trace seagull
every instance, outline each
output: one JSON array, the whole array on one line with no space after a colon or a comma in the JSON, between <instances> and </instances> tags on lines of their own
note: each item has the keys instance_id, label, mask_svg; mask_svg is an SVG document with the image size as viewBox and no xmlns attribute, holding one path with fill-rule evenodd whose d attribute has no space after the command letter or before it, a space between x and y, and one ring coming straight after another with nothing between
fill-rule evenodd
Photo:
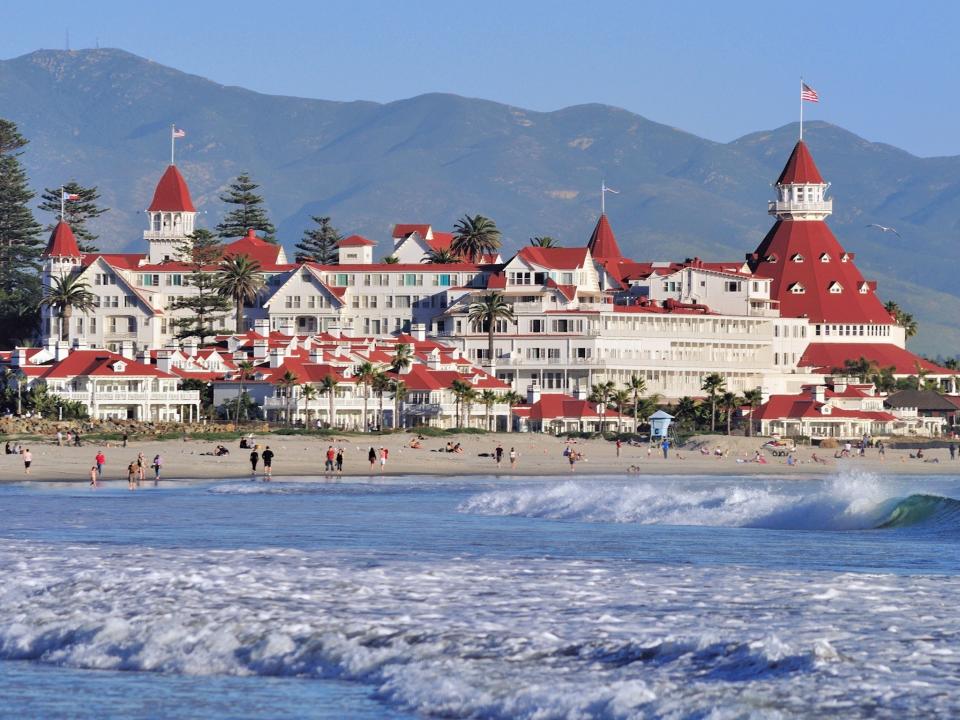
<instances>
[{"instance_id":1,"label":"seagull","mask_svg":"<svg viewBox=\"0 0 960 720\"><path fill-rule=\"evenodd\" d=\"M892 232L899 238L901 237L900 233L894 228L885 226L878 224L869 224L865 227L871 227L876 228L880 230L885 233L888 232Z\"/></svg>"}]
</instances>

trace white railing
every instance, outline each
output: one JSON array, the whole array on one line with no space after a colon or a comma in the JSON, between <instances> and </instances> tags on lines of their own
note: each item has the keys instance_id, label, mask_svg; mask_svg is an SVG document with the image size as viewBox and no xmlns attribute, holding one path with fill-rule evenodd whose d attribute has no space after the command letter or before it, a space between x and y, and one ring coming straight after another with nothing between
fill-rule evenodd
<instances>
[{"instance_id":1,"label":"white railing","mask_svg":"<svg viewBox=\"0 0 960 720\"><path fill-rule=\"evenodd\" d=\"M768 201L768 214L788 213L793 212L797 213L810 212L819 213L821 212L832 213L832 198L824 201L809 202L789 201Z\"/></svg>"},{"instance_id":2,"label":"white railing","mask_svg":"<svg viewBox=\"0 0 960 720\"><path fill-rule=\"evenodd\" d=\"M88 391L51 391L51 393L65 400L82 402L87 403L92 401L97 403L110 402L154 403L159 402L167 402L177 404L194 404L200 402L200 390L188 390L186 391L160 392L131 392L127 391L115 392L104 392L96 391L92 394Z\"/></svg>"}]
</instances>

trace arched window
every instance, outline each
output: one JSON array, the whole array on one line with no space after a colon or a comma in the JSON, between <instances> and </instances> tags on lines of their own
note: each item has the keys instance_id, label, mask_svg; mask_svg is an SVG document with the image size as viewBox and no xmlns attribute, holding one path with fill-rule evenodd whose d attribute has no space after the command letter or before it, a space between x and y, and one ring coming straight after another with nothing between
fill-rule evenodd
<instances>
[{"instance_id":1,"label":"arched window","mask_svg":"<svg viewBox=\"0 0 960 720\"><path fill-rule=\"evenodd\" d=\"M160 213L152 213L152 228L154 232L160 232L161 228L161 222L162 222Z\"/></svg>"}]
</instances>

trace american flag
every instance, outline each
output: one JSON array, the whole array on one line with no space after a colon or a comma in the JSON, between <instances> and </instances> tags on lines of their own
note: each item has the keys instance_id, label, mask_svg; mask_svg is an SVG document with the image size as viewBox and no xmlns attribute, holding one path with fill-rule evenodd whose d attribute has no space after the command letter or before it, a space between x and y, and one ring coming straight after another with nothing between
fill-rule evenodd
<instances>
[{"instance_id":1,"label":"american flag","mask_svg":"<svg viewBox=\"0 0 960 720\"><path fill-rule=\"evenodd\" d=\"M819 96L815 90L805 83L801 83L802 87L801 94L801 100L811 102L819 102Z\"/></svg>"},{"instance_id":2,"label":"american flag","mask_svg":"<svg viewBox=\"0 0 960 720\"><path fill-rule=\"evenodd\" d=\"M184 129L174 129L173 133L173 137L176 138L184 138L186 134Z\"/></svg>"},{"instance_id":3,"label":"american flag","mask_svg":"<svg viewBox=\"0 0 960 720\"><path fill-rule=\"evenodd\" d=\"M62 201L76 201L80 199L80 194L68 193L65 191L62 192Z\"/></svg>"}]
</instances>

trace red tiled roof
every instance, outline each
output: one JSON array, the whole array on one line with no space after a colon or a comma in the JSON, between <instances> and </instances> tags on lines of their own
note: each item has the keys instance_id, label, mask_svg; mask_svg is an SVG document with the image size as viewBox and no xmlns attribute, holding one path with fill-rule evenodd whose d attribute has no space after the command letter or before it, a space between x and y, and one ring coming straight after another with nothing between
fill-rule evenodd
<instances>
[{"instance_id":1,"label":"red tiled roof","mask_svg":"<svg viewBox=\"0 0 960 720\"><path fill-rule=\"evenodd\" d=\"M120 377L129 376L140 377L173 378L171 374L162 372L156 368L105 350L74 350L63 360L50 366L40 377L44 378L65 378L81 376L116 376ZM113 367L116 362L122 362L126 365L122 372L115 371Z\"/></svg>"},{"instance_id":2,"label":"red tiled roof","mask_svg":"<svg viewBox=\"0 0 960 720\"><path fill-rule=\"evenodd\" d=\"M528 415L531 420L550 420L562 418L578 419L583 418L600 418L595 405L585 400L579 400L568 395L560 393L544 393L538 401L529 406L520 406L514 410L521 410L522 415Z\"/></svg>"},{"instance_id":3,"label":"red tiled roof","mask_svg":"<svg viewBox=\"0 0 960 720\"><path fill-rule=\"evenodd\" d=\"M393 229L392 236L394 238L402 238L407 236L416 231L422 238L426 239L426 236L431 229L431 224L396 224Z\"/></svg>"},{"instance_id":4,"label":"red tiled roof","mask_svg":"<svg viewBox=\"0 0 960 720\"><path fill-rule=\"evenodd\" d=\"M453 239L453 233L433 231L431 239L426 242L432 250L448 249L452 243Z\"/></svg>"},{"instance_id":5,"label":"red tiled roof","mask_svg":"<svg viewBox=\"0 0 960 720\"><path fill-rule=\"evenodd\" d=\"M377 243L359 235L351 235L339 241L338 246L341 247L352 247L373 246Z\"/></svg>"},{"instance_id":6,"label":"red tiled roof","mask_svg":"<svg viewBox=\"0 0 960 720\"><path fill-rule=\"evenodd\" d=\"M892 414L880 411L869 411L847 410L831 406L828 415L820 411L826 404L818 402L807 396L801 395L772 395L769 400L758 408L753 415L755 419L768 420L790 418L820 418L827 419L832 418L866 419L884 422L896 420Z\"/></svg>"},{"instance_id":7,"label":"red tiled roof","mask_svg":"<svg viewBox=\"0 0 960 720\"><path fill-rule=\"evenodd\" d=\"M545 268L556 269L576 269L584 266L588 251L587 247L573 248L549 248L529 246L522 248L517 255L528 262Z\"/></svg>"},{"instance_id":8,"label":"red tiled roof","mask_svg":"<svg viewBox=\"0 0 960 720\"><path fill-rule=\"evenodd\" d=\"M111 266L116 268L131 269L138 269L142 260L146 259L147 254L129 253L115 253L111 254L95 253L83 255L82 264L84 268L91 266L98 258L103 258L106 263Z\"/></svg>"},{"instance_id":9,"label":"red tiled roof","mask_svg":"<svg viewBox=\"0 0 960 720\"><path fill-rule=\"evenodd\" d=\"M187 184L175 166L171 164L167 168L156 187L154 197L147 211L176 211L195 212Z\"/></svg>"},{"instance_id":10,"label":"red tiled roof","mask_svg":"<svg viewBox=\"0 0 960 720\"><path fill-rule=\"evenodd\" d=\"M779 301L781 315L785 317L806 317L812 322L893 324L893 320L868 284L866 293L859 292L865 281L852 260L842 263L843 250L825 221L777 220L750 259L755 274L771 279L771 298ZM838 282L842 291L831 294L830 287ZM804 292L790 291L799 283ZM829 258L828 262L821 261L823 256Z\"/></svg>"},{"instance_id":11,"label":"red tiled roof","mask_svg":"<svg viewBox=\"0 0 960 720\"><path fill-rule=\"evenodd\" d=\"M81 257L81 253L75 235L67 223L61 220L55 227L50 236L44 255L46 257Z\"/></svg>"},{"instance_id":12,"label":"red tiled roof","mask_svg":"<svg viewBox=\"0 0 960 720\"><path fill-rule=\"evenodd\" d=\"M798 184L805 183L820 184L824 182L805 143L801 140L796 145L778 179L776 184Z\"/></svg>"},{"instance_id":13,"label":"red tiled roof","mask_svg":"<svg viewBox=\"0 0 960 720\"><path fill-rule=\"evenodd\" d=\"M617 260L623 257L614 234L605 214L601 214L592 234L587 246L593 258L604 260Z\"/></svg>"},{"instance_id":14,"label":"red tiled roof","mask_svg":"<svg viewBox=\"0 0 960 720\"><path fill-rule=\"evenodd\" d=\"M280 246L268 242L257 236L253 229L249 229L247 235L225 246L223 254L224 258L245 255L259 263L262 269L274 269L280 267L286 267L278 265L278 260L281 248Z\"/></svg>"},{"instance_id":15,"label":"red tiled roof","mask_svg":"<svg viewBox=\"0 0 960 720\"><path fill-rule=\"evenodd\" d=\"M815 343L809 344L798 362L799 367L811 367L829 373L835 368L842 368L846 359L856 360L862 357L874 361L880 369L894 367L894 373L900 375L916 375L918 364L924 372L948 375L957 374L957 372L936 365L904 349L890 343Z\"/></svg>"}]
</instances>

